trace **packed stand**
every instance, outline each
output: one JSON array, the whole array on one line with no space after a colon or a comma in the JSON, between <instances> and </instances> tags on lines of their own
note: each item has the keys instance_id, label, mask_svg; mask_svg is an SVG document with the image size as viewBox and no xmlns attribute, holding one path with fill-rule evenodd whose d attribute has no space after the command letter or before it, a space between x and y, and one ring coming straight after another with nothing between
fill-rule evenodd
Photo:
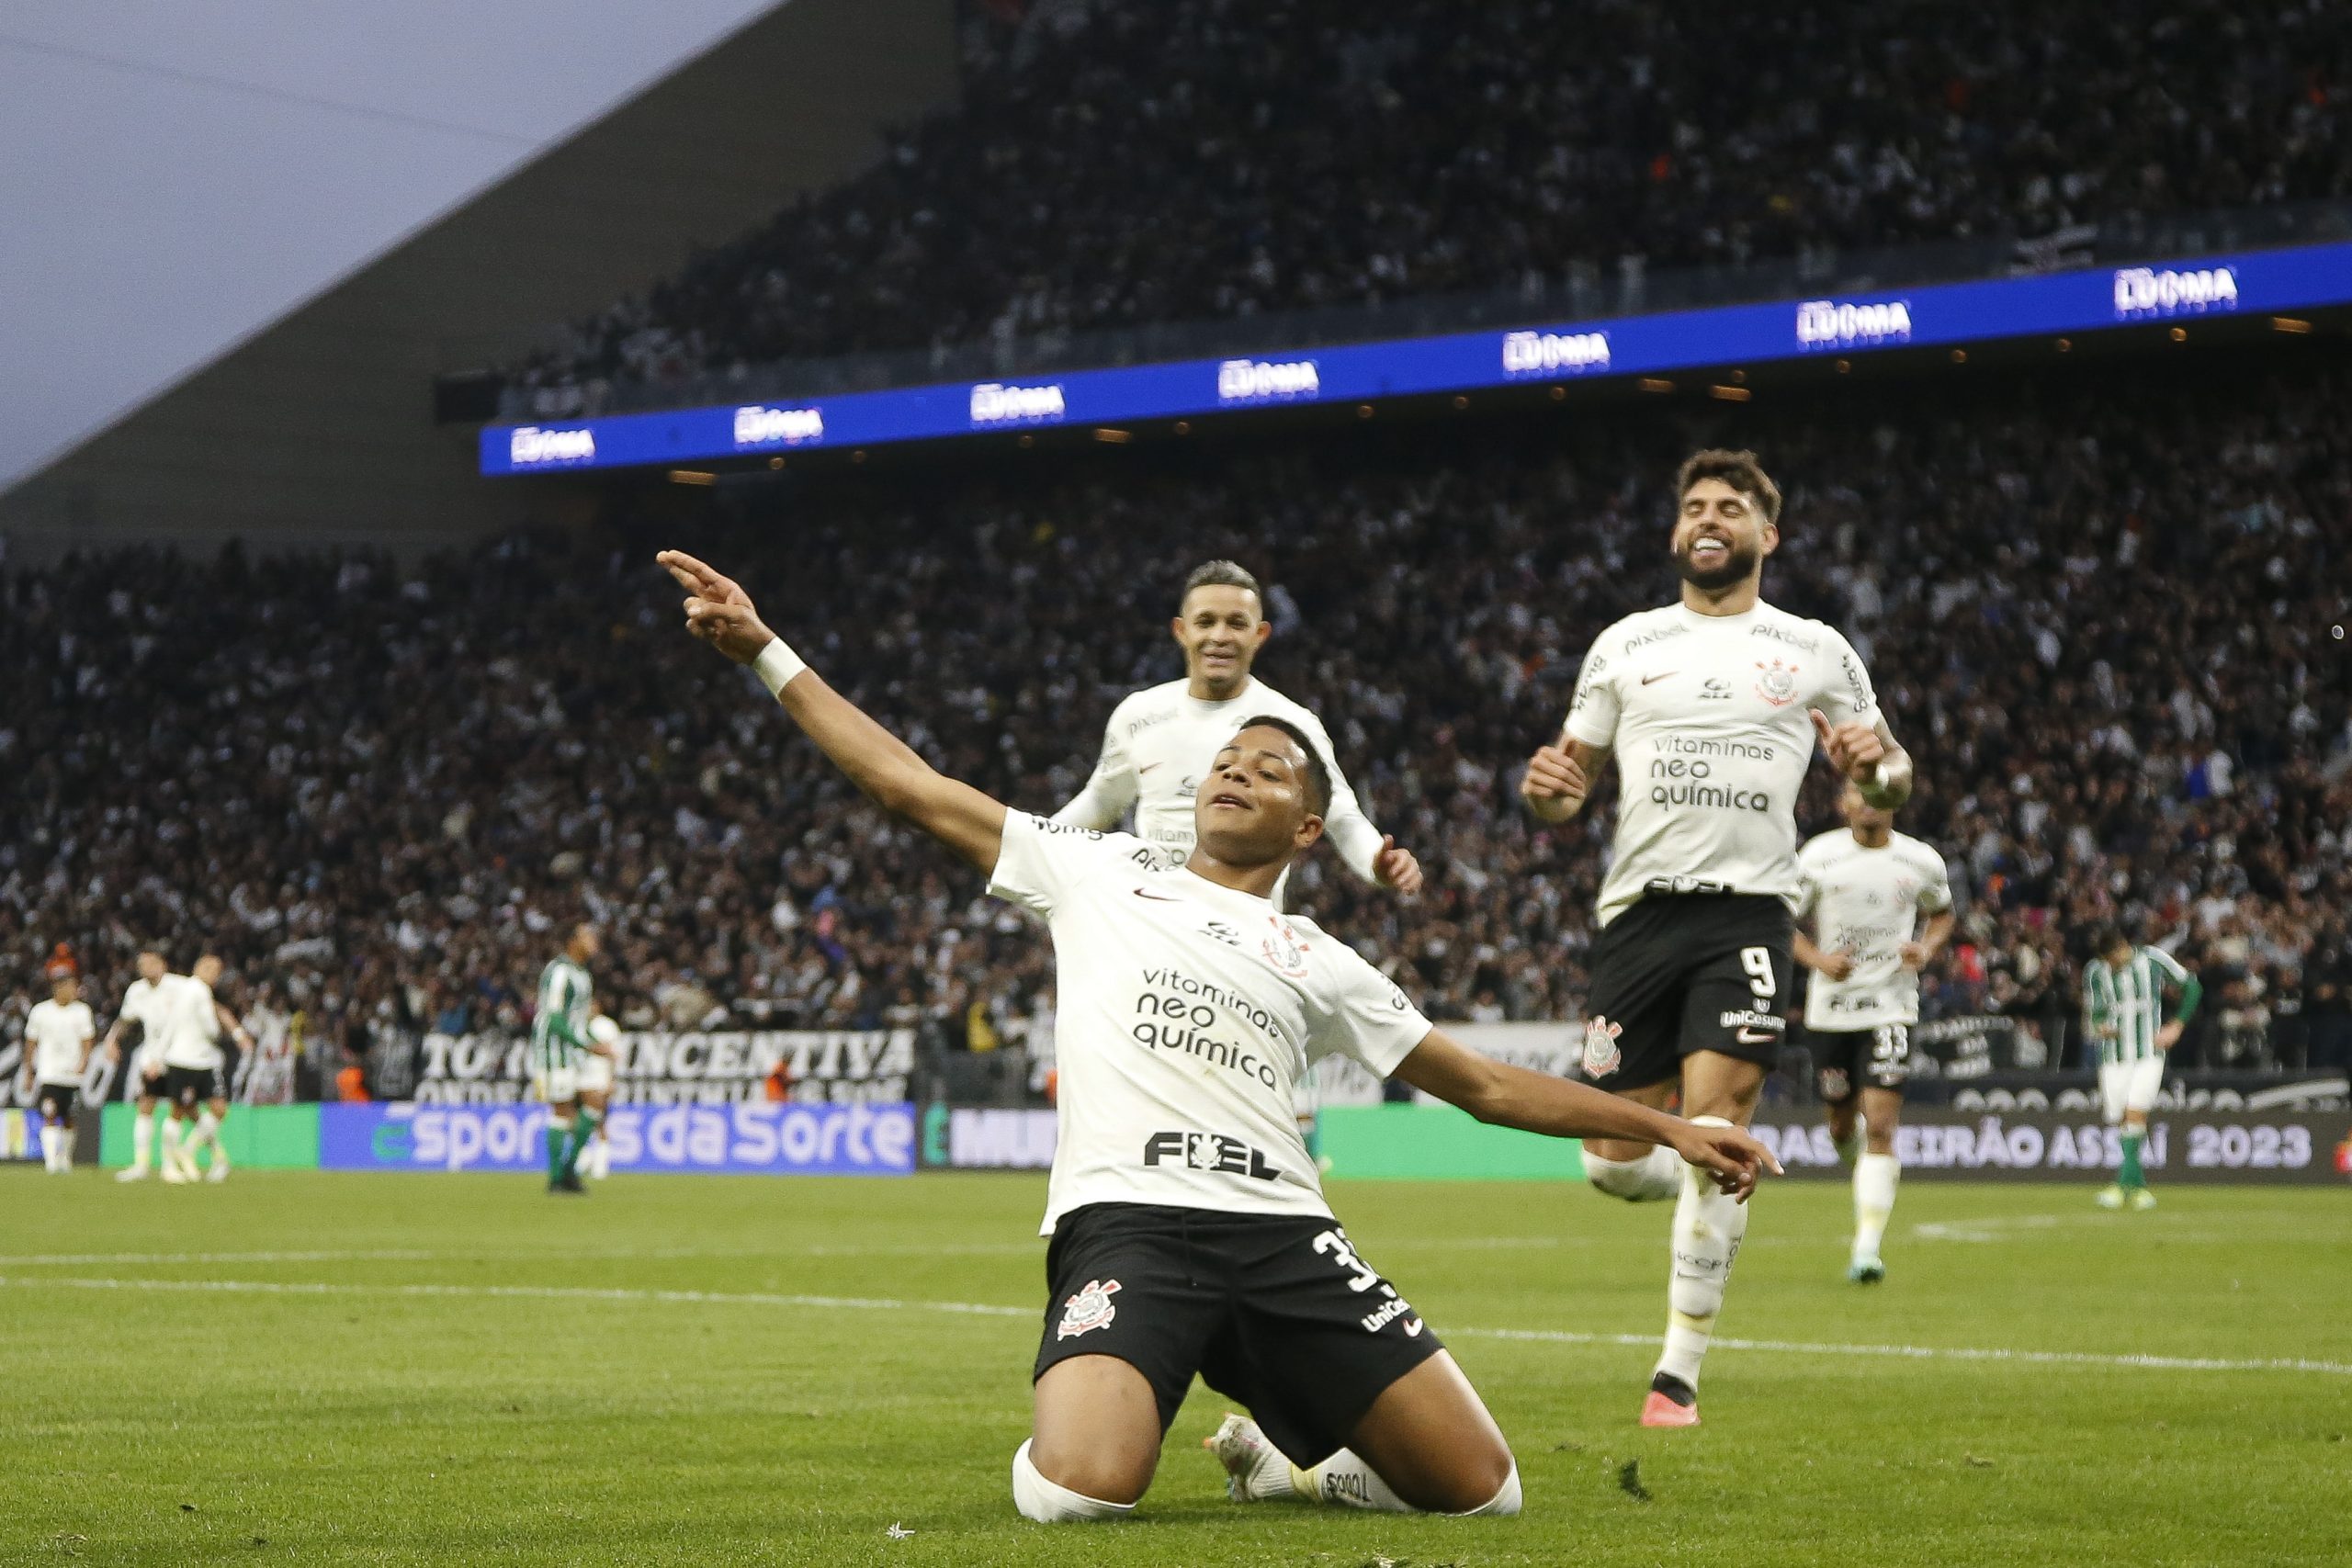
<instances>
[{"instance_id":1,"label":"packed stand","mask_svg":"<svg viewBox=\"0 0 2352 1568\"><path fill-rule=\"evenodd\" d=\"M2085 223L2352 195L2352 10L2323 0L2287 0L2256 17L2222 0L2120 7L2070 1L1727 7L1699 26L1651 3L1507 0L1474 6L1428 0L1369 8L1320 0L1106 3L988 6L968 16L963 102L896 140L877 166L691 263L677 276L585 323L514 377L540 418L597 412L616 381L672 384L784 359L912 349L1522 287L1593 267L1604 275L1963 238L2045 237Z\"/></svg>"},{"instance_id":2,"label":"packed stand","mask_svg":"<svg viewBox=\"0 0 2352 1568\"><path fill-rule=\"evenodd\" d=\"M655 547L684 543L739 572L815 664L946 770L1048 812L1082 783L1115 701L1179 670L1165 630L1177 584L1199 559L1233 555L1264 577L1277 632L1259 672L1324 716L1373 819L1421 856L1431 886L1410 905L1360 886L1323 852L1300 867L1292 899L1392 969L1438 1018L1575 1018L1610 813L1539 831L1516 805L1518 769L1559 723L1582 652L1611 619L1672 597L1663 484L1686 448L1725 438L1756 446L1791 495L1767 597L1849 629L1921 768L1920 794L1900 825L1946 852L1965 907L1959 939L1928 982L1930 1012L2010 1011L2055 1032L2074 1014L2075 962L2090 928L2116 915L2179 948L2216 997L2194 1043L2213 1064L2345 1048L2351 802L2352 378L2238 368L1950 395L1869 389L1792 411L1392 430L1217 456L1179 448L1101 453L1028 480L938 470L822 482L723 522L507 541L407 570L381 559L112 555L7 578L0 641L19 699L0 720L0 985L17 1021L53 942L72 943L108 1018L142 940L225 953L236 1003L322 1093L370 1043L395 1032L516 1029L565 920L587 913L609 931L599 985L626 1023L920 1024L955 1043L1022 1043L1051 1014L1049 953L1039 933L944 853L856 797L768 707L755 682L683 637ZM1830 777L1818 768L1800 821L1831 825Z\"/></svg>"}]
</instances>

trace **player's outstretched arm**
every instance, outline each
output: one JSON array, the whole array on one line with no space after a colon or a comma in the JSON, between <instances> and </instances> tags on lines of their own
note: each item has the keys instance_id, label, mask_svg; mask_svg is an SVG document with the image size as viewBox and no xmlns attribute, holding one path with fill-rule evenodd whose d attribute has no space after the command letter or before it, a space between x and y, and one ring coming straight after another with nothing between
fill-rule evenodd
<instances>
[{"instance_id":1,"label":"player's outstretched arm","mask_svg":"<svg viewBox=\"0 0 2352 1568\"><path fill-rule=\"evenodd\" d=\"M1481 1121L1554 1136L1616 1139L1661 1145L1674 1149L1685 1161L1711 1171L1723 1192L1745 1201L1764 1171L1781 1172L1766 1147L1739 1129L1688 1122L1585 1085L1495 1061L1433 1030L1397 1066L1395 1076L1435 1097L1458 1106Z\"/></svg>"},{"instance_id":2,"label":"player's outstretched arm","mask_svg":"<svg viewBox=\"0 0 2352 1568\"><path fill-rule=\"evenodd\" d=\"M939 773L911 750L817 676L762 621L748 594L736 582L683 551L662 551L656 559L689 594L684 603L687 630L736 662L757 667L788 715L851 781L884 808L915 822L983 873L992 873L1000 857L1006 807L982 792Z\"/></svg>"}]
</instances>

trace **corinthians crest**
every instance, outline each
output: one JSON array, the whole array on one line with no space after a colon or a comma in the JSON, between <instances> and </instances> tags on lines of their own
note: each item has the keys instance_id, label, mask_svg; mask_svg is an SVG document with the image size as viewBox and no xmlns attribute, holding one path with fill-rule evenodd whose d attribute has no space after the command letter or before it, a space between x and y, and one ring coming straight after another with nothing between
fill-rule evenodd
<instances>
[{"instance_id":1,"label":"corinthians crest","mask_svg":"<svg viewBox=\"0 0 2352 1568\"><path fill-rule=\"evenodd\" d=\"M1784 706L1795 697L1797 666L1786 664L1777 658L1769 662L1758 660L1756 665L1760 671L1756 689L1758 695L1775 707Z\"/></svg>"},{"instance_id":2,"label":"corinthians crest","mask_svg":"<svg viewBox=\"0 0 2352 1568\"><path fill-rule=\"evenodd\" d=\"M1275 970L1291 978L1303 980L1309 973L1305 943L1300 941L1294 928L1279 916L1270 916L1261 951L1264 958Z\"/></svg>"},{"instance_id":3,"label":"corinthians crest","mask_svg":"<svg viewBox=\"0 0 2352 1568\"><path fill-rule=\"evenodd\" d=\"M1057 1326L1057 1339L1063 1339L1109 1326L1117 1314L1110 1297L1122 1289L1117 1280L1090 1281L1076 1293L1066 1299L1065 1311Z\"/></svg>"}]
</instances>

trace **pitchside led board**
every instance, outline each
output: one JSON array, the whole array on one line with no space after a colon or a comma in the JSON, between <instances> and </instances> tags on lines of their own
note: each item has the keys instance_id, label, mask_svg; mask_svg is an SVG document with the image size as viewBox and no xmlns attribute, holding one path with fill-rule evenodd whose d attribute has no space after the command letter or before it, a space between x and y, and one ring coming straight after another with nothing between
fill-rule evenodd
<instances>
[{"instance_id":1,"label":"pitchside led board","mask_svg":"<svg viewBox=\"0 0 2352 1568\"><path fill-rule=\"evenodd\" d=\"M1172 418L1273 406L1455 392L1521 383L1660 374L1719 366L2093 331L2141 323L2317 308L2352 301L2352 242L2132 266L1558 324L1030 377L1009 381L957 382L781 403L706 407L544 423L488 425L480 433L480 472L504 475L753 457L1036 428Z\"/></svg>"},{"instance_id":2,"label":"pitchside led board","mask_svg":"<svg viewBox=\"0 0 2352 1568\"><path fill-rule=\"evenodd\" d=\"M614 1172L903 1176L915 1169L915 1109L909 1103L814 1105L759 1101L708 1105L616 1105L606 1122ZM401 1102L319 1107L318 1167L344 1170L544 1172L547 1110L543 1104L462 1105Z\"/></svg>"}]
</instances>

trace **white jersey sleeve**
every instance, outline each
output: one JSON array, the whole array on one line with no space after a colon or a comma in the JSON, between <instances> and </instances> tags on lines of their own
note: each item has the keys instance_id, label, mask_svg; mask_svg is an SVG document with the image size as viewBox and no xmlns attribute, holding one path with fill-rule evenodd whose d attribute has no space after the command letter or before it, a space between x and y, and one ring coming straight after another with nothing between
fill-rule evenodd
<instances>
[{"instance_id":1,"label":"white jersey sleeve","mask_svg":"<svg viewBox=\"0 0 2352 1568\"><path fill-rule=\"evenodd\" d=\"M1954 899L1948 869L1942 856L1924 841L1907 840L1906 845L1917 872L1920 887L1917 906L1922 914L1930 917L1951 911L1954 907Z\"/></svg>"},{"instance_id":2,"label":"white jersey sleeve","mask_svg":"<svg viewBox=\"0 0 2352 1568\"><path fill-rule=\"evenodd\" d=\"M1335 1053L1353 1059L1378 1077L1385 1079L1431 1033L1432 1025L1397 986L1351 950L1326 935L1335 959L1333 983L1324 1007L1311 1016L1306 1055L1310 1063Z\"/></svg>"},{"instance_id":3,"label":"white jersey sleeve","mask_svg":"<svg viewBox=\"0 0 2352 1568\"><path fill-rule=\"evenodd\" d=\"M1049 919L1087 878L1114 866L1156 867L1161 861L1147 844L1130 835L1105 833L1008 809L998 859L988 890L990 895L1019 905Z\"/></svg>"},{"instance_id":4,"label":"white jersey sleeve","mask_svg":"<svg viewBox=\"0 0 2352 1568\"><path fill-rule=\"evenodd\" d=\"M1325 835L1350 871L1365 882L1376 882L1375 860L1385 835L1368 818L1339 762L1329 732L1311 712L1299 707L1296 716L1319 751L1331 781L1331 798L1325 818Z\"/></svg>"},{"instance_id":5,"label":"white jersey sleeve","mask_svg":"<svg viewBox=\"0 0 2352 1568\"><path fill-rule=\"evenodd\" d=\"M1882 717L1872 683L1861 659L1843 635L1831 626L1818 626L1825 651L1836 666L1834 676L1822 686L1815 700L1833 726L1851 722L1876 725Z\"/></svg>"},{"instance_id":6,"label":"white jersey sleeve","mask_svg":"<svg viewBox=\"0 0 2352 1568\"><path fill-rule=\"evenodd\" d=\"M1137 800L1139 784L1136 765L1124 742L1124 719L1132 698L1121 702L1106 724L1102 745L1096 766L1082 789L1053 815L1052 821L1072 827L1100 830L1116 828Z\"/></svg>"},{"instance_id":7,"label":"white jersey sleeve","mask_svg":"<svg viewBox=\"0 0 2352 1568\"><path fill-rule=\"evenodd\" d=\"M1589 650L1581 669L1564 728L1565 736L1600 749L1613 748L1622 704L1605 649L1617 641L1626 623L1622 621L1604 631Z\"/></svg>"}]
</instances>

